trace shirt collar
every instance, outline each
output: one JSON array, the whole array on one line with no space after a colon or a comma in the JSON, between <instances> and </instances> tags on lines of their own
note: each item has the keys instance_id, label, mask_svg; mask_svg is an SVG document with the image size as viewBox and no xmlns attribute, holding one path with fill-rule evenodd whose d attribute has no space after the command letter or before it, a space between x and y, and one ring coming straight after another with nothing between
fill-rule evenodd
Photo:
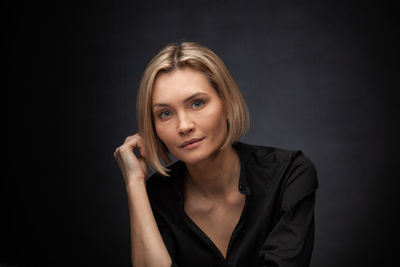
<instances>
[{"instance_id":1,"label":"shirt collar","mask_svg":"<svg viewBox=\"0 0 400 267\"><path fill-rule=\"evenodd\" d=\"M233 145L233 146L236 150L239 156L241 168L240 166L240 172L239 183L238 187L239 191L240 192L248 197L248 198L251 197L252 193L250 186L248 182L248 178L246 174L248 173L247 169L249 156L247 150L245 150L242 143L238 142Z\"/></svg>"}]
</instances>

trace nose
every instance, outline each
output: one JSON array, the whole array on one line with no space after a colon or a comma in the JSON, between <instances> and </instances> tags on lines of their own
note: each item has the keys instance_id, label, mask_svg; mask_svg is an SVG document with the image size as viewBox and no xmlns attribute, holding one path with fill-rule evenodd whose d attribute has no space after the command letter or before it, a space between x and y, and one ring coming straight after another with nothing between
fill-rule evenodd
<instances>
[{"instance_id":1,"label":"nose","mask_svg":"<svg viewBox=\"0 0 400 267\"><path fill-rule=\"evenodd\" d=\"M194 131L194 123L192 119L186 114L180 114L179 116L178 129L178 133L181 135L185 135L189 133Z\"/></svg>"}]
</instances>

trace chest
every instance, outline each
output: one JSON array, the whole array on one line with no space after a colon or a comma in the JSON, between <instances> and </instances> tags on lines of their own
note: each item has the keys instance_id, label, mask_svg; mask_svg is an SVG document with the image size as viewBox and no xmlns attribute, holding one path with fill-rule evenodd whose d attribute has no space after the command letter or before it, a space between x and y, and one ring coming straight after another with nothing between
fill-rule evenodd
<instances>
[{"instance_id":1,"label":"chest","mask_svg":"<svg viewBox=\"0 0 400 267\"><path fill-rule=\"evenodd\" d=\"M240 219L245 203L245 196L239 193L234 200L228 203L215 203L203 201L202 203L197 202L194 200L186 200L184 208L185 212L190 218L214 244L225 258L227 253L228 246L233 232Z\"/></svg>"}]
</instances>

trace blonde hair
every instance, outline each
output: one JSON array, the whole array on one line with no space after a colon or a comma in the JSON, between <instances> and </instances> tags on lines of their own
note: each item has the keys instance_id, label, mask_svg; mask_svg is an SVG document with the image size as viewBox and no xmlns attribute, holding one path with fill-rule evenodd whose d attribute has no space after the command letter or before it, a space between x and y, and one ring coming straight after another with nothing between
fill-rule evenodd
<instances>
[{"instance_id":1,"label":"blonde hair","mask_svg":"<svg viewBox=\"0 0 400 267\"><path fill-rule=\"evenodd\" d=\"M137 106L136 106L138 130L143 139L144 146L147 164L154 170L168 177L167 170L160 161L162 161L166 164L171 162L167 148L157 135L154 124L152 112L152 95L154 84L158 74L162 72L168 72L187 67L202 72L221 98L227 111L228 129L227 136L221 149L233 144L249 130L249 113L245 102L236 83L222 60L213 52L209 49L203 46L193 42L182 42L178 44L170 44L165 47L150 61L145 70L141 80L137 98Z\"/></svg>"}]
</instances>

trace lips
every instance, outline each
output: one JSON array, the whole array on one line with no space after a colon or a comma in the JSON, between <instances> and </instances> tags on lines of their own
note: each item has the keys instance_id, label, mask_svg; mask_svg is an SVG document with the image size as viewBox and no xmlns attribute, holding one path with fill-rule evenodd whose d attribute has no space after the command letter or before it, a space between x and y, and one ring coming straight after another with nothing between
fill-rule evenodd
<instances>
[{"instance_id":1,"label":"lips","mask_svg":"<svg viewBox=\"0 0 400 267\"><path fill-rule=\"evenodd\" d=\"M183 148L190 145L198 142L203 140L204 138L204 137L202 138L196 138L188 140L183 143L182 143L180 147Z\"/></svg>"}]
</instances>

